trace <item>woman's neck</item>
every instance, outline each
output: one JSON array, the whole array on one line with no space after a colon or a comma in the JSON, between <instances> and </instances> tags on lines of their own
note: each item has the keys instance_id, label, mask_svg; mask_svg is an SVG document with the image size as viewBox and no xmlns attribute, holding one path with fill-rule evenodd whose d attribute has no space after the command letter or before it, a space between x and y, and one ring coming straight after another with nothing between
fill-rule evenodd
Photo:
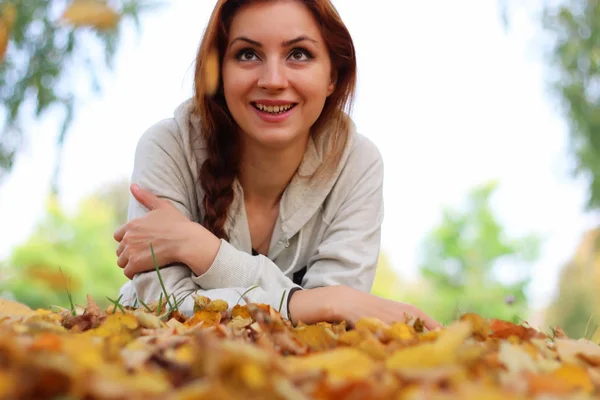
<instances>
[{"instance_id":1,"label":"woman's neck","mask_svg":"<svg viewBox=\"0 0 600 400\"><path fill-rule=\"evenodd\" d=\"M249 143L244 143L240 168L239 179L244 191L245 201L270 207L276 207L283 193L299 167L305 152L307 140L303 145L297 145L275 150L253 145Z\"/></svg>"}]
</instances>

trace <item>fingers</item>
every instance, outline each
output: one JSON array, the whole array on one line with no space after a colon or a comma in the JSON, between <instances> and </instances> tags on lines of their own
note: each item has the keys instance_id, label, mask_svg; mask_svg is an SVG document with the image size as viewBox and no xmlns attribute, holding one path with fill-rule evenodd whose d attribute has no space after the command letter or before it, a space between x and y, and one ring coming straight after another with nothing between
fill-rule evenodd
<instances>
[{"instance_id":1,"label":"fingers","mask_svg":"<svg viewBox=\"0 0 600 400\"><path fill-rule=\"evenodd\" d=\"M121 242L125 233L127 230L127 224L124 224L114 232L113 237L117 242Z\"/></svg>"},{"instance_id":2,"label":"fingers","mask_svg":"<svg viewBox=\"0 0 600 400\"><path fill-rule=\"evenodd\" d=\"M118 257L122 254L126 247L125 242L126 241L121 241L118 246L116 252L117 257Z\"/></svg>"},{"instance_id":3,"label":"fingers","mask_svg":"<svg viewBox=\"0 0 600 400\"><path fill-rule=\"evenodd\" d=\"M128 265L129 261L128 251L122 251L117 260L117 264L120 268L124 268Z\"/></svg>"},{"instance_id":4,"label":"fingers","mask_svg":"<svg viewBox=\"0 0 600 400\"><path fill-rule=\"evenodd\" d=\"M136 184L132 184L130 187L131 192L135 199L150 210L153 210L157 208L161 205L161 199L149 191L142 188Z\"/></svg>"},{"instance_id":5,"label":"fingers","mask_svg":"<svg viewBox=\"0 0 600 400\"><path fill-rule=\"evenodd\" d=\"M132 280L135 274L132 267L131 268L130 264L127 264L123 269L124 274L128 279Z\"/></svg>"}]
</instances>

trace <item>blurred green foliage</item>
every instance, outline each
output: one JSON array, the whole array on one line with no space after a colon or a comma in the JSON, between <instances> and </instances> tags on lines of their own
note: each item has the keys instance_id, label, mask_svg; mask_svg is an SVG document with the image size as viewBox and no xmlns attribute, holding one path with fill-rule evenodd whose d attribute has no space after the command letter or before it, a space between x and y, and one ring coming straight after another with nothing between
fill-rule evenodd
<instances>
[{"instance_id":1,"label":"blurred green foliage","mask_svg":"<svg viewBox=\"0 0 600 400\"><path fill-rule=\"evenodd\" d=\"M127 279L116 265L116 243L112 237L114 230L123 222L118 220L120 211L102 196L93 195L83 201L75 215L68 215L62 210L55 197L51 196L47 206L47 213L28 240L14 249L10 259L5 262L1 270L3 295L14 299L35 308L47 308L53 305L68 307L67 289L71 291L75 304L86 304L85 295L90 294L101 307L109 305L106 296L112 297L118 292L120 287Z\"/></svg>"},{"instance_id":2,"label":"blurred green foliage","mask_svg":"<svg viewBox=\"0 0 600 400\"><path fill-rule=\"evenodd\" d=\"M600 208L600 4L595 0L567 0L545 6L543 24L551 40L549 64L551 71L551 83L555 94L562 105L570 133L572 153L575 161L574 173L584 177L588 183L588 207L594 209Z\"/></svg>"},{"instance_id":3,"label":"blurred green foliage","mask_svg":"<svg viewBox=\"0 0 600 400\"><path fill-rule=\"evenodd\" d=\"M531 266L539 254L540 238L533 235L517 238L510 238L501 224L492 207L492 198L499 185L493 181L475 188L468 194L464 207L456 209L448 208L443 210L441 222L426 238L423 245L420 269L423 280L410 284L401 282L393 277L385 257L381 258L373 292L384 297L413 303L442 323L448 323L464 312L475 312L485 317L509 320L525 319L529 312L525 290L530 281ZM503 272L519 278L511 281L502 278Z\"/></svg>"},{"instance_id":4,"label":"blurred green foliage","mask_svg":"<svg viewBox=\"0 0 600 400\"><path fill-rule=\"evenodd\" d=\"M71 1L59 0L0 0L0 6L10 4L16 11L5 59L0 64L0 117L3 121L0 125L0 181L11 169L16 155L20 150L29 133L22 130L22 121L40 118L46 111L57 107L63 110L64 116L57 140L58 150L61 150L77 107L78 93L93 92L98 93L101 87L99 75L103 68L112 68L124 24L131 21L139 28L139 17L141 13L158 5L147 0L118 0L109 2L120 14L120 21L114 29L99 29L92 27L75 27L61 21L60 16ZM88 90L81 87L89 83ZM0 18L4 18L2 12L0 7Z\"/></svg>"}]
</instances>

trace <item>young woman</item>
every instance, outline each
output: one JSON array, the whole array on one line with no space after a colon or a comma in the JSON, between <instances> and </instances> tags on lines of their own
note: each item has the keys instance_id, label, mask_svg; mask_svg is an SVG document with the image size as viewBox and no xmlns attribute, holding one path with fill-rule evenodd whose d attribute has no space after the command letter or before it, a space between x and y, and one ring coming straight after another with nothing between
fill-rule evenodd
<instances>
[{"instance_id":1,"label":"young woman","mask_svg":"<svg viewBox=\"0 0 600 400\"><path fill-rule=\"evenodd\" d=\"M388 322L403 321L406 314L422 318L430 330L440 325L413 305L383 299L370 294L380 248L380 230L383 217L382 185L383 171L381 155L372 142L357 132L347 113L356 86L356 61L352 38L330 0L218 0L197 55L194 97L177 108L174 117L157 123L141 137L136 152L128 223L116 231L118 265L131 280L120 290L129 305L138 298L146 302L157 300L162 290L154 266L150 248L151 242L168 292L178 297L190 292L227 300L232 307L245 291L249 301L270 304L293 322L346 321L353 323L361 317L372 316ZM212 54L218 55L219 71L215 93L207 91ZM192 313L193 300L188 296L180 308L185 313Z\"/></svg>"}]
</instances>

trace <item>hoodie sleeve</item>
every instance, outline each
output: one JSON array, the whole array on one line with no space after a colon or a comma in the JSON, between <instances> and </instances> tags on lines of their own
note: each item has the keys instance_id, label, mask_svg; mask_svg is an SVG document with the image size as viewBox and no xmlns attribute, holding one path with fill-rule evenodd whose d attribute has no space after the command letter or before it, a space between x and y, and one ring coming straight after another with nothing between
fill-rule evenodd
<instances>
[{"instance_id":1,"label":"hoodie sleeve","mask_svg":"<svg viewBox=\"0 0 600 400\"><path fill-rule=\"evenodd\" d=\"M131 181L151 191L160 198L169 200L184 215L191 220L196 221L200 218L197 203L194 174L186 157L186 148L182 138L178 133L177 127L169 125L169 121L163 121L152 127L143 134L139 141L136 149L134 165ZM282 315L287 316L287 302L282 300L293 284L288 278L272 281L236 285L223 282L220 286L208 288L197 284L193 281L194 274L186 264L177 263L161 269L161 274L168 296L174 295L178 300L193 292L214 299L225 299L231 307L236 304L244 292L248 291L246 298L253 302L268 304L277 309L281 309ZM155 270L135 275L132 281L124 285L121 290L124 299L128 300L127 304L133 303L136 298L146 302L157 301L163 290ZM128 221L144 215L149 211L132 196L130 197ZM188 315L193 314L193 299L188 295L180 306L180 311ZM228 247L222 247L221 252L241 253L227 243ZM239 269L239 264L231 265L231 270ZM244 263L243 257L239 262Z\"/></svg>"}]
</instances>

